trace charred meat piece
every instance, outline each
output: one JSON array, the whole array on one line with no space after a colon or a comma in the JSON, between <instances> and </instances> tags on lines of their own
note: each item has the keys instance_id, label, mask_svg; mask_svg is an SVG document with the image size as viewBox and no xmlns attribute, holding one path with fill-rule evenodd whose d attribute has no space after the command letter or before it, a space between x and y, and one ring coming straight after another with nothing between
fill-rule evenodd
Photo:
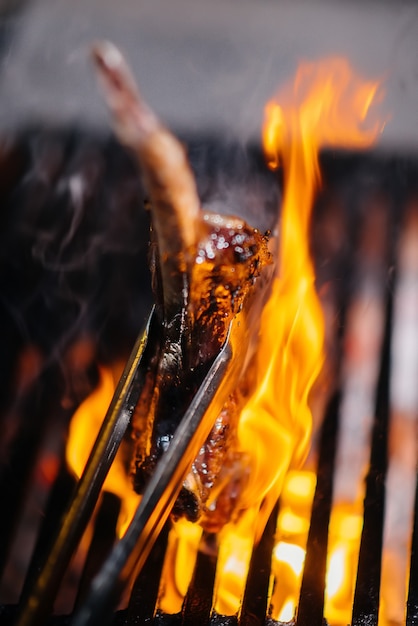
<instances>
[{"instance_id":1,"label":"charred meat piece","mask_svg":"<svg viewBox=\"0 0 418 626\"><path fill-rule=\"evenodd\" d=\"M131 76L119 51L109 44L99 44L94 51L94 56L114 120L119 139L133 150L137 156L150 202L152 221L151 246L151 264L153 283L161 329L160 347L142 397L136 409L133 426L136 448L133 471L135 490L141 492L156 463L168 446L180 421L225 341L232 321L256 290L261 307L266 297L267 286L260 276L263 269L272 265L267 238L239 218L207 213L201 210L194 180L183 147L162 125L140 98ZM174 509L175 516L185 515L190 520L202 519L206 527L212 529L222 524L230 517L244 473L236 449L236 427L245 393L244 385L237 385L219 416L207 441L202 448L181 491Z\"/></svg>"},{"instance_id":2,"label":"charred meat piece","mask_svg":"<svg viewBox=\"0 0 418 626\"><path fill-rule=\"evenodd\" d=\"M201 214L204 228L207 232L196 248L196 259L191 276L186 313L178 316L164 325L164 338L149 419L153 426L147 445L138 446L135 464L135 487L140 491L158 459L169 444L181 419L225 341L230 322L240 310L260 273L260 269L270 261L266 239L239 220ZM218 419L202 453L207 459L204 463L196 463L184 489L181 493L174 511L177 515L184 514L190 519L196 519L206 511L206 502L209 498L209 484L218 473L215 467L224 465L227 455L235 455L234 446L240 404L238 398L230 400ZM135 422L144 423L144 416L137 410Z\"/></svg>"}]
</instances>

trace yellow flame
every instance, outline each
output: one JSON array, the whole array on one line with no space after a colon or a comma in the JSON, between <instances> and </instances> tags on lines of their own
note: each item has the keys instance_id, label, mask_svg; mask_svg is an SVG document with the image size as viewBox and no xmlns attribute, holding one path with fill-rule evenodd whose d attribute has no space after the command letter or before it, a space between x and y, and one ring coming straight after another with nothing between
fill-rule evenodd
<instances>
[{"instance_id":1,"label":"yellow flame","mask_svg":"<svg viewBox=\"0 0 418 626\"><path fill-rule=\"evenodd\" d=\"M308 505L310 507L313 495L316 485L316 475L311 471L298 472L294 471L287 474L282 494L283 500L294 506L304 506Z\"/></svg>"},{"instance_id":2,"label":"yellow flame","mask_svg":"<svg viewBox=\"0 0 418 626\"><path fill-rule=\"evenodd\" d=\"M342 545L334 549L330 556L328 566L326 578L326 586L328 598L332 598L336 596L339 591L342 587L346 576L348 558L346 546Z\"/></svg>"},{"instance_id":3,"label":"yellow flame","mask_svg":"<svg viewBox=\"0 0 418 626\"><path fill-rule=\"evenodd\" d=\"M291 471L286 476L281 496L280 512L277 527L277 533L278 541L273 552L272 569L277 583L274 589L271 601L273 617L281 621L288 621L293 618L299 595L306 552L306 544L309 528L309 522L316 482L316 476L311 472L305 471Z\"/></svg>"},{"instance_id":4,"label":"yellow flame","mask_svg":"<svg viewBox=\"0 0 418 626\"><path fill-rule=\"evenodd\" d=\"M347 148L362 148L370 146L383 126L379 121L365 126L371 104L376 100L379 84L375 81L365 81L355 76L346 60L330 59L317 63L306 63L300 66L294 82L280 91L276 98L267 104L263 137L267 160L272 168L283 167L284 193L280 230L280 264L271 297L263 313L257 365L257 383L255 392L246 406L239 425L239 436L242 447L251 458L251 481L247 491L248 501L264 496L270 500L268 511L283 485L284 475L288 468L300 466L306 454L311 427L309 393L323 363L324 326L321 308L315 290L315 275L309 248L310 219L315 192L320 183L319 151L322 146L337 146ZM293 529L294 543L280 543L276 553L276 564L288 586L288 592L281 595L278 617L284 621L290 619L297 604L301 575L300 564L304 557L305 544L315 480L307 471L289 476L282 499L288 503L280 515L278 532L291 539ZM339 596L346 582L345 575L349 550L335 543L327 579L329 587L328 602ZM346 522L352 535L357 533L358 526ZM283 544L289 554L282 560ZM293 573L284 573L285 562Z\"/></svg>"},{"instance_id":5,"label":"yellow flame","mask_svg":"<svg viewBox=\"0 0 418 626\"><path fill-rule=\"evenodd\" d=\"M281 511L278 519L277 534L279 540L273 552L273 569L277 583L272 599L273 617L281 621L288 621L291 611L297 606L302 578L311 509L315 488L315 475L306 471L290 472L286 477L281 496ZM327 565L324 614L329 624L338 625L349 622L353 598L359 547L363 521L362 515L351 511L344 506L334 507L330 522L328 558Z\"/></svg>"},{"instance_id":6,"label":"yellow flame","mask_svg":"<svg viewBox=\"0 0 418 626\"><path fill-rule=\"evenodd\" d=\"M377 122L370 128L362 128L370 106L378 88L378 82L363 81L354 76L347 61L339 58L321 62L301 64L293 83L285 88L267 105L263 139L267 158L273 167L283 165L284 193L280 229L280 264L269 301L263 312L257 360L257 385L241 416L238 432L241 446L250 458L251 476L246 495L246 505L269 495L270 504L277 498L287 468L300 466L307 452L312 420L309 405L309 393L323 363L324 323L321 307L315 289L315 273L310 253L309 240L310 219L315 192L320 182L318 154L320 148L325 145L363 148L371 144L381 127Z\"/></svg>"},{"instance_id":7,"label":"yellow flame","mask_svg":"<svg viewBox=\"0 0 418 626\"><path fill-rule=\"evenodd\" d=\"M252 535L246 536L238 536L233 532L222 541L222 550L219 556L219 561L222 565L219 571L217 583L218 592L215 605L217 612L221 614L232 615L238 612L244 587L252 550Z\"/></svg>"},{"instance_id":8,"label":"yellow flame","mask_svg":"<svg viewBox=\"0 0 418 626\"><path fill-rule=\"evenodd\" d=\"M348 623L350 619L353 600L360 540L363 522L362 514L352 512L346 506L340 505L333 510L330 522L328 555L324 613L329 623L334 624Z\"/></svg>"},{"instance_id":9,"label":"yellow flame","mask_svg":"<svg viewBox=\"0 0 418 626\"><path fill-rule=\"evenodd\" d=\"M289 468L300 467L306 455L311 431L310 390L323 364L324 320L315 288L315 275L309 247L309 233L312 207L316 189L320 183L318 151L324 145L363 149L374 141L382 125L377 123L364 127L370 106L378 94L378 83L361 80L354 75L347 61L339 58L301 65L292 84L285 88L265 107L264 146L268 162L272 168L283 167L284 193L280 226L280 257L271 295L262 315L260 336L256 359L256 382L253 393L243 411L238 426L239 446L251 469L249 480L242 494L241 507L247 510L235 524L228 524L222 533L217 575L217 599L214 607L220 612L232 614L238 610L247 571L253 537L263 525L282 488ZM315 486L315 476L307 472L289 474L283 495L284 504L278 526L279 543L275 550L273 571L283 573L284 589L277 611L281 621L288 621L294 617L303 565L311 502ZM113 393L115 384L111 371L102 368L99 387L83 404L73 418L67 452L69 462L79 476ZM183 564L193 562L200 535L181 523L171 536L164 576L167 586L165 610L170 611L181 602L191 575L191 567ZM126 472L122 457L118 454L104 487L122 497L125 523L132 515L138 501ZM341 596L350 551L336 539L332 547L327 580L327 603L334 602ZM348 530L353 537L358 531L348 523Z\"/></svg>"},{"instance_id":10,"label":"yellow flame","mask_svg":"<svg viewBox=\"0 0 418 626\"><path fill-rule=\"evenodd\" d=\"M279 616L278 621L285 623L287 622L291 622L293 619L295 614L296 608L296 606L294 600L288 600L283 607Z\"/></svg>"},{"instance_id":11,"label":"yellow flame","mask_svg":"<svg viewBox=\"0 0 418 626\"><path fill-rule=\"evenodd\" d=\"M243 594L253 546L257 517L257 507L252 507L247 510L236 523L227 524L222 531L220 537L220 548L218 558L215 586L216 586L215 609L219 614L233 615L239 610L240 600Z\"/></svg>"},{"instance_id":12,"label":"yellow flame","mask_svg":"<svg viewBox=\"0 0 418 626\"><path fill-rule=\"evenodd\" d=\"M115 387L115 377L111 368L99 367L99 384L95 389L80 406L71 419L66 450L67 463L77 477L81 476L93 444L96 438L113 395ZM124 463L122 451L120 449L104 483L103 489L116 494L121 500L121 511L118 522L118 534L122 534L131 520L139 502L139 497L133 490L131 481Z\"/></svg>"},{"instance_id":13,"label":"yellow flame","mask_svg":"<svg viewBox=\"0 0 418 626\"><path fill-rule=\"evenodd\" d=\"M283 542L279 542L274 549L274 558L279 562L283 562L290 566L296 577L302 574L305 558L305 550L299 546L294 544Z\"/></svg>"}]
</instances>

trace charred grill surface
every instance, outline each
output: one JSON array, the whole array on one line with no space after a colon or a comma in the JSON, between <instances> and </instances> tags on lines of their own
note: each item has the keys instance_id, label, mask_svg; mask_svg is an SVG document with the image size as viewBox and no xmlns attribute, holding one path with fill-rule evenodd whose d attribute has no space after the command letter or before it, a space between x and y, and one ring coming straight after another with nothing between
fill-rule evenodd
<instances>
[{"instance_id":1,"label":"charred grill surface","mask_svg":"<svg viewBox=\"0 0 418 626\"><path fill-rule=\"evenodd\" d=\"M2 309L4 346L9 349L2 354L2 368L6 373L10 366L10 362L15 363L22 345L27 345L27 338L41 346L43 351L49 356L49 362L54 364L56 376L64 374L56 365L57 353L63 365L67 364L62 356L65 352L65 346L81 333L92 328L98 328L97 333L100 353L110 355L116 346L111 329L124 338L122 344L129 345L137 329L133 327L133 310L126 305L126 298L119 298L117 305L122 308L116 314L116 305L109 300L103 302L108 296L108 290L104 289L99 309L92 306L92 301L86 301L87 316L81 319L76 310L67 311L66 324L69 319L73 321L75 332L70 337L65 336L63 341L63 328L56 324L51 324L52 338L47 340L44 330L38 330L40 318L45 319L47 325L50 314L52 320L59 308L40 300L35 288L32 285L31 297L27 299L23 295L24 290L11 289L11 283L20 284L18 264L21 248L18 243L22 228L22 220L17 221L15 210L17 199L16 189L21 185L26 186L28 182L28 170L35 178L40 176L39 171L34 172L30 164L37 159L39 144L39 135L33 133L24 137L23 145L15 147L8 153L14 162L7 167L11 174L1 180L3 204L3 254L6 249L9 258L4 257L4 271L2 275L2 292L17 305L21 305L22 318L28 332L25 336L19 335L18 348L12 341L12 335L21 332L22 326L17 330L9 315L9 311ZM398 205L403 203L405 197L411 194L411 181L416 180L417 165L408 160L366 159L354 157L341 156L337 159L329 157L323 160L325 187L320 203L319 210L323 209L325 203L330 197L349 198L347 202L347 220L352 226L345 231L351 236L354 224L361 219L361 213L356 207L356 196L360 197L370 183L377 185L387 195L398 199ZM24 216L26 210L33 218L32 230L25 232L28 249L32 250L39 232L38 225L43 225L42 234L52 234L54 216L50 211L57 197L61 198L64 182L68 177L68 170L74 167L74 163L69 168L68 161L74 153L85 149L80 147L76 136L60 135L55 138L55 143L61 143L61 149L64 156L60 171L44 181L50 198L44 205L40 195L37 217L34 217L33 208L34 194L25 194L25 199L19 215ZM112 143L99 141L93 154L102 153L104 160L120 166L113 170L113 183L104 182L106 193L102 195L98 188L94 193L101 195L106 215L112 215L112 204L109 200L108 190L126 168L130 173L121 186L125 191L118 195L118 204L124 214L131 216L135 222L138 240L146 228L141 220L134 216L141 215L140 206L143 192L134 193L135 203L132 199L132 188L139 189L136 183L131 161L121 150ZM87 281L104 283L99 281L99 269L112 267L117 275L124 281L124 289L133 294L135 315L140 318L143 306L136 290L145 272L125 271L135 258L134 267L145 266L144 254L138 256L138 248L132 249L127 253L123 245L110 249L106 263L95 265ZM331 251L328 256L323 257L319 271L322 276L331 277L336 287L342 291L346 290L350 274L350 265L347 261L352 252L346 240L337 252L340 253L338 271L330 265ZM52 258L36 256L32 260L38 264L36 275L41 291L45 293L46 284L52 285L52 289L61 304L66 301L55 272L59 271L58 265L45 267L43 263ZM416 591L417 587L417 509L415 504L415 527L413 539L407 621L408 626L416 623L417 613ZM382 519L381 490L378 501L368 493L365 505L371 513L369 519ZM169 616L157 612L153 619L153 624L171 626L181 624L182 616ZM69 283L78 289L77 293L82 295L87 288L85 284L80 284L80 274L75 275L76 270L73 265L66 275ZM212 615L208 623L215 625L234 626L240 622L237 617ZM0 615L3 624L12 624L16 615L16 609L12 607L2 607ZM71 397L80 400L80 395L87 392L78 379L76 385L71 388ZM6 432L7 423L5 398L12 395L10 388L2 400L2 432ZM50 622L53 626L66 625L72 620L70 616L54 616ZM114 623L126 625L129 621L127 610L116 613ZM368 605L359 603L356 610L362 624L367 617ZM79 209L70 197L66 206L70 215ZM66 260L72 259L71 255L77 252L74 242L67 247ZM371 548L370 535L365 533L363 541L365 553ZM127 220L129 228L122 229L118 232L132 242L130 235L131 223ZM159 604L153 591L154 596L146 620ZM8 529L8 534L3 539L6 544L10 543L15 529ZM109 240L105 234L105 221L100 223L104 231L99 231L103 240ZM373 590L379 585L379 572L374 575ZM110 309L112 320L105 324L106 316L103 312ZM13 236L7 242L7 231L13 224ZM269 626L278 624L267 616L264 623ZM374 597L371 618L375 620L376 606ZM373 545L372 552L379 555L380 546ZM59 348L56 352L51 353L54 341ZM90 389L94 382L94 372L88 384ZM320 249L321 241L316 241L316 248ZM126 181L130 176L130 181L127 192ZM375 486L375 479L369 478L370 483ZM59 388L64 389L65 385L60 381ZM82 203L81 214L87 205ZM128 318L128 323L124 324L121 320ZM382 415L380 411L376 419L381 419ZM266 556L265 567L268 567L268 558ZM221 423L217 426L221 429L225 426ZM382 486L378 473L380 491ZM44 219L46 210L49 219ZM23 410L28 411L27 402ZM381 538L375 537L377 544ZM202 464L206 463L204 454ZM363 564L359 570L360 577ZM96 248L93 255L99 252ZM52 526L57 522L52 520ZM275 584L281 584L278 579ZM75 236L77 240L77 228Z\"/></svg>"}]
</instances>

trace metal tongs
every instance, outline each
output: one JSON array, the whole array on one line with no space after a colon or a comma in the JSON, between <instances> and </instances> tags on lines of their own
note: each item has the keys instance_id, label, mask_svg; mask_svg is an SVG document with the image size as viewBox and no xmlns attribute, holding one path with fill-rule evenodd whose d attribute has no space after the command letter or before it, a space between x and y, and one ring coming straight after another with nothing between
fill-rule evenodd
<instances>
[{"instance_id":1,"label":"metal tongs","mask_svg":"<svg viewBox=\"0 0 418 626\"><path fill-rule=\"evenodd\" d=\"M86 601L75 615L72 624L76 626L86 626L95 623L104 624L111 615L121 592L134 573L139 573L158 535L170 514L173 505L184 480L197 454L210 432L215 414L220 411L230 390L229 380L235 373L239 359L233 359L232 339L234 322L229 327L227 339L198 390L177 429L168 449L161 458L146 488L131 523L122 539L118 542L95 579ZM155 345L157 328L155 310L152 309L144 331L139 336L121 377L83 473L70 503L62 519L59 531L53 542L31 592L24 604L15 626L33 626L44 622L52 611L53 603L69 561L80 540L94 509L102 487L130 421L144 385L149 359Z\"/></svg>"},{"instance_id":2,"label":"metal tongs","mask_svg":"<svg viewBox=\"0 0 418 626\"><path fill-rule=\"evenodd\" d=\"M90 626L96 623L102 624L117 603L120 595L128 581L141 570L159 534L168 518L181 487L199 450L207 438L213 425L214 417L221 409L230 390L229 383L233 351L230 339L231 327L227 339L181 421L167 450L157 464L156 468L146 487L140 503L132 520L124 536L117 544L94 581L86 601L76 614L72 623L75 626Z\"/></svg>"}]
</instances>

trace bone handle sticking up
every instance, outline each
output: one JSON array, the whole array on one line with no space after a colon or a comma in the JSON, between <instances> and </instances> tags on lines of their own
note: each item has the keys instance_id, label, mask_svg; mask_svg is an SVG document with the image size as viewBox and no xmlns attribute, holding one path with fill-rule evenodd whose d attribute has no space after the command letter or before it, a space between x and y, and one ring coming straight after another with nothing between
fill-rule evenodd
<instances>
[{"instance_id":1,"label":"bone handle sticking up","mask_svg":"<svg viewBox=\"0 0 418 626\"><path fill-rule=\"evenodd\" d=\"M140 164L144 185L151 201L151 209L153 224L157 237L160 260L163 295L166 316L175 310L179 302L179 278L184 281L193 258L192 254L197 238L197 233L200 216L200 205L193 176L187 161L185 152L181 144L162 124L140 96L131 73L121 53L113 44L103 42L95 45L93 49L93 56L104 91L108 106L112 114L115 131L120 141L134 152Z\"/></svg>"}]
</instances>

